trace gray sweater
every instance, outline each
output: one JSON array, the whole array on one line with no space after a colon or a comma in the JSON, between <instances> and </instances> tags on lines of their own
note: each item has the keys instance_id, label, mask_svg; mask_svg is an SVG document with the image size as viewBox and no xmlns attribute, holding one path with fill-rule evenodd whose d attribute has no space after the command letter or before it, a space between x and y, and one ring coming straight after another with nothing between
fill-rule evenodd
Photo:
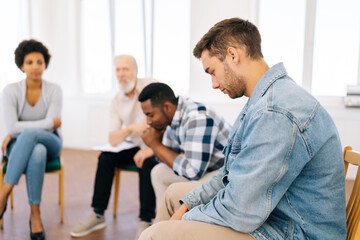
<instances>
[{"instance_id":1,"label":"gray sweater","mask_svg":"<svg viewBox=\"0 0 360 240\"><path fill-rule=\"evenodd\" d=\"M19 117L23 110L25 104L26 98L26 80L22 80L22 81L10 84L5 87L3 91L1 104L2 102L2 116L5 126L7 133L13 136L13 137L17 137L24 129L29 128L37 128L46 130L53 131L53 118L61 118L62 100L62 91L60 86L56 84L43 80L42 83L42 92L41 96L45 104L44 105L47 113L45 118L32 121L19 121ZM60 137L61 137L60 129L56 129Z\"/></svg>"}]
</instances>

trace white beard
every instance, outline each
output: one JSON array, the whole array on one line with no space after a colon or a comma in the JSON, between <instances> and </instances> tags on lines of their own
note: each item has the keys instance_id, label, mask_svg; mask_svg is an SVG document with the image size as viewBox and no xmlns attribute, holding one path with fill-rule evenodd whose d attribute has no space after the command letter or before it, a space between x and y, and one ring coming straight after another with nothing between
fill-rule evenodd
<instances>
[{"instance_id":1,"label":"white beard","mask_svg":"<svg viewBox=\"0 0 360 240\"><path fill-rule=\"evenodd\" d=\"M126 94L130 92L134 89L136 83L136 79L131 79L133 80L126 80L127 83L125 84L119 84L120 90L121 91L125 94Z\"/></svg>"}]
</instances>

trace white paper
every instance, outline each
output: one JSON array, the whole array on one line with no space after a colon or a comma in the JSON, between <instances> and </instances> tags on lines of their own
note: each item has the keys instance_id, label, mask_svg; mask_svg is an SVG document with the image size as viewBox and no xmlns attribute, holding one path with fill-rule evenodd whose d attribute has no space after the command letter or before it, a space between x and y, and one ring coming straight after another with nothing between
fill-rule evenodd
<instances>
[{"instance_id":1,"label":"white paper","mask_svg":"<svg viewBox=\"0 0 360 240\"><path fill-rule=\"evenodd\" d=\"M118 152L129 149L136 147L136 146L138 146L133 143L128 141L124 141L119 144L115 146L113 146L108 143L100 146L96 146L91 149L97 151L110 152Z\"/></svg>"}]
</instances>

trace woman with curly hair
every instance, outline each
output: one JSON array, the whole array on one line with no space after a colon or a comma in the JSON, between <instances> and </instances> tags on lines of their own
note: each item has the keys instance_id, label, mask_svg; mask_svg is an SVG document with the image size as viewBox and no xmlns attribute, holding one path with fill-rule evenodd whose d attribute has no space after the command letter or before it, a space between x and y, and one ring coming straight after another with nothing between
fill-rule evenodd
<instances>
[{"instance_id":1,"label":"woman with curly hair","mask_svg":"<svg viewBox=\"0 0 360 240\"><path fill-rule=\"evenodd\" d=\"M2 115L8 135L5 138L2 144L2 150L4 157L8 157L8 165L3 187L0 192L0 219L2 218L6 208L8 198L13 188L18 182L24 172L26 176L26 184L30 209L30 233L31 239L45 239L45 233L41 220L40 209L40 203L46 162L58 156L62 147L62 143L60 129L61 124L62 92L60 86L42 79L42 75L49 63L51 57L47 48L40 42L32 39L22 41L15 51L15 62L19 69L26 74L26 79L15 83L10 84L3 89L2 104Z\"/></svg>"}]
</instances>

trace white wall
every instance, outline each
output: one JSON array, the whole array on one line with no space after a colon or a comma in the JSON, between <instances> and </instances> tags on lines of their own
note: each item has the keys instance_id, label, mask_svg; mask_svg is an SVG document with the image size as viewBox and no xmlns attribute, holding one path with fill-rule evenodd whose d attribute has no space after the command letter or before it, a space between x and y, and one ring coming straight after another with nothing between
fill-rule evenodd
<instances>
[{"instance_id":1,"label":"white wall","mask_svg":"<svg viewBox=\"0 0 360 240\"><path fill-rule=\"evenodd\" d=\"M64 139L64 146L69 148L86 149L90 149L95 146L105 144L108 140L108 131L110 100L109 98L73 97L68 97L64 99L63 117L62 115L63 123L62 128Z\"/></svg>"},{"instance_id":2,"label":"white wall","mask_svg":"<svg viewBox=\"0 0 360 240\"><path fill-rule=\"evenodd\" d=\"M65 96L75 96L79 94L81 85L79 75L79 56L78 58L79 46L77 23L79 16L79 1L67 0L54 0L50 1L44 0L31 0L31 16L30 37L43 42L48 48L52 56L48 69L44 72L44 78L50 81L55 82L61 85Z\"/></svg>"}]
</instances>

